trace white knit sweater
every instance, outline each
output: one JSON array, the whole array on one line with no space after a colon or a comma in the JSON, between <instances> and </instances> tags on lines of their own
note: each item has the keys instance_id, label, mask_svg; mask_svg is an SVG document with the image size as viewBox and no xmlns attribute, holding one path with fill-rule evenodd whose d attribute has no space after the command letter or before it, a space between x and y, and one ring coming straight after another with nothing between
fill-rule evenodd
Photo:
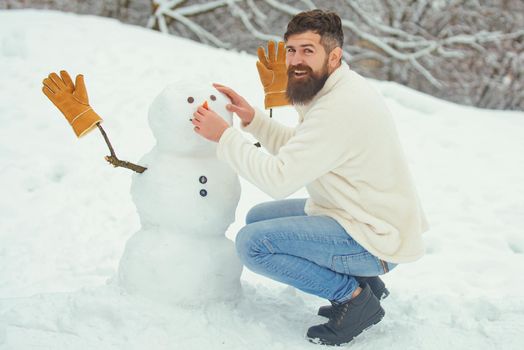
<instances>
[{"instance_id":1,"label":"white knit sweater","mask_svg":"<svg viewBox=\"0 0 524 350\"><path fill-rule=\"evenodd\" d=\"M425 254L421 234L429 228L417 195L398 136L394 123L381 95L362 77L353 71L344 63L329 76L324 86L309 104L295 107L300 117L298 126L294 128L286 127L257 110L251 123L242 129L252 134L268 151L269 155L257 148L232 126L226 130L219 141L217 149L217 157L226 162L240 175L274 198L281 200L305 186L310 196L306 203L305 212L309 215L325 215L333 218L346 230L349 235L370 252L385 261L400 263L413 261Z\"/></svg>"}]
</instances>

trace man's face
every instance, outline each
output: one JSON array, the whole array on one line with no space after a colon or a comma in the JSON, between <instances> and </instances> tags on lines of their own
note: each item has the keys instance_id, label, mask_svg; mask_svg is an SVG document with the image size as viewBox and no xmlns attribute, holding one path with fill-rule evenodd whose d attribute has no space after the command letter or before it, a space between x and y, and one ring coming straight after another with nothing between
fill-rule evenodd
<instances>
[{"instance_id":1,"label":"man's face","mask_svg":"<svg viewBox=\"0 0 524 350\"><path fill-rule=\"evenodd\" d=\"M286 63L288 70L288 84L286 92L289 99L295 104L303 104L309 102L324 85L329 75L328 55L320 42L320 35L310 31L289 36L286 45Z\"/></svg>"}]
</instances>

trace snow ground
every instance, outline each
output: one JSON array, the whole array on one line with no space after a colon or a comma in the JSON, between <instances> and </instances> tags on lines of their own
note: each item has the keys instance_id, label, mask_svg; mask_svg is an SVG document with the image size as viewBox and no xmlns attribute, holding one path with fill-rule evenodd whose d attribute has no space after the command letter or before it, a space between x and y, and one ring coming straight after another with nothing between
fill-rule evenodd
<instances>
[{"instance_id":1,"label":"snow ground","mask_svg":"<svg viewBox=\"0 0 524 350\"><path fill-rule=\"evenodd\" d=\"M84 73L92 105L105 119L104 125L120 158L137 161L154 143L146 121L148 105L166 84L179 77L202 76L231 86L259 107L263 100L253 55L221 50L103 18L44 11L0 11L0 186L0 349L287 349L320 348L303 339L308 327L323 320L314 314L323 301L247 272L242 276L246 296L235 305L207 304L196 310L163 306L121 292L113 280L127 238L140 227L129 192L131 172L105 165L106 145L95 132L78 141L56 109L41 92L41 82L49 72L66 69L72 74ZM384 278L392 294L383 303L387 317L346 346L355 349L524 349L524 229L524 113L481 110L445 102L392 83L375 82L393 113L432 229L425 236L427 255L416 263L401 265ZM251 205L271 199L245 181L236 220L227 234L233 239ZM275 110L275 119L292 126L297 120L291 108ZM291 197L306 197L303 189Z\"/></svg>"}]
</instances>

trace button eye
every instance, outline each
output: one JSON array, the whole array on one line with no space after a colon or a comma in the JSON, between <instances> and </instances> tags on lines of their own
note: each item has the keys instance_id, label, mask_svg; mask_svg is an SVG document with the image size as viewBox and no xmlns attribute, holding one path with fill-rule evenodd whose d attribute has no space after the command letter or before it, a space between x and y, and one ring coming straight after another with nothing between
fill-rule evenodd
<instances>
[{"instance_id":1,"label":"button eye","mask_svg":"<svg viewBox=\"0 0 524 350\"><path fill-rule=\"evenodd\" d=\"M214 95L210 95L210 99L213 101L216 101L216 96Z\"/></svg>"},{"instance_id":2,"label":"button eye","mask_svg":"<svg viewBox=\"0 0 524 350\"><path fill-rule=\"evenodd\" d=\"M191 104L192 103L194 102L194 98L192 97L188 97L187 100L187 102Z\"/></svg>"}]
</instances>

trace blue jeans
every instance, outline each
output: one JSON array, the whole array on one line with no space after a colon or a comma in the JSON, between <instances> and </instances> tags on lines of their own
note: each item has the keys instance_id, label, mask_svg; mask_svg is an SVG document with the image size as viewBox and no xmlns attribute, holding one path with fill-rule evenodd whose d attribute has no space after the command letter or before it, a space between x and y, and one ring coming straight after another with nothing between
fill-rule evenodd
<instances>
[{"instance_id":1,"label":"blue jeans","mask_svg":"<svg viewBox=\"0 0 524 350\"><path fill-rule=\"evenodd\" d=\"M239 258L246 267L254 272L294 287L308 293L336 302L343 302L350 299L358 284L354 276L375 276L385 274L397 264L385 262L370 253L359 244L333 219L327 216L308 216L304 211L306 199L286 199L258 204L249 211L246 217L246 225L238 233L236 240L236 247Z\"/></svg>"}]
</instances>

